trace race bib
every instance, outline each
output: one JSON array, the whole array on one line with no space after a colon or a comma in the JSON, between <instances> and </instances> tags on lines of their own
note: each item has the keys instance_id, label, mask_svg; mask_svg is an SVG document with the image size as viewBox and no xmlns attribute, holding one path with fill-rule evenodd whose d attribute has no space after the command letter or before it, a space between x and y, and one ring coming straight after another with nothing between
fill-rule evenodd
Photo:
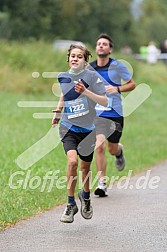
<instances>
[{"instance_id":1,"label":"race bib","mask_svg":"<svg viewBox=\"0 0 167 252\"><path fill-rule=\"evenodd\" d=\"M81 97L79 98L74 100L66 101L65 102L66 111L68 115L67 114L68 119L79 117L87 114L88 112L89 114L89 109L88 102L86 97Z\"/></svg>"},{"instance_id":2,"label":"race bib","mask_svg":"<svg viewBox=\"0 0 167 252\"><path fill-rule=\"evenodd\" d=\"M112 106L113 100L110 96L110 98L108 98L108 103L107 107L97 104L95 108L97 110L105 111L109 111L112 110Z\"/></svg>"}]
</instances>

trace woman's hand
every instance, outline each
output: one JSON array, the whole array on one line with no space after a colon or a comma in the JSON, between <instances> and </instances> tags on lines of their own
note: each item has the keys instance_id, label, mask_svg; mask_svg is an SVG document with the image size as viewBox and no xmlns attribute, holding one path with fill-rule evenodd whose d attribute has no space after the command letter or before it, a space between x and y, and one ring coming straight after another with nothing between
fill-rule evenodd
<instances>
[{"instance_id":1,"label":"woman's hand","mask_svg":"<svg viewBox=\"0 0 167 252\"><path fill-rule=\"evenodd\" d=\"M61 116L61 111L55 110L53 110L51 111L55 113L52 120L52 127L54 127L59 123Z\"/></svg>"},{"instance_id":2,"label":"woman's hand","mask_svg":"<svg viewBox=\"0 0 167 252\"><path fill-rule=\"evenodd\" d=\"M78 82L73 82L76 83L75 86L75 91L80 94L84 93L86 89L86 88L80 79L79 78Z\"/></svg>"}]
</instances>

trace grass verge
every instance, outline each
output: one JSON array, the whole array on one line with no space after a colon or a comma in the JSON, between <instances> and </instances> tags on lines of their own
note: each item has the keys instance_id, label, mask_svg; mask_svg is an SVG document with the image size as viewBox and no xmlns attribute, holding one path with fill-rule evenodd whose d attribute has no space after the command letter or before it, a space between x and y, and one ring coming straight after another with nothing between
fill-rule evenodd
<instances>
[{"instance_id":1,"label":"grass verge","mask_svg":"<svg viewBox=\"0 0 167 252\"><path fill-rule=\"evenodd\" d=\"M1 144L0 147L1 152L0 167L1 180L0 185L0 228L2 229L21 220L60 204L66 202L66 188L63 182L63 177L66 173L66 158L61 144L28 169L23 171L15 162L15 159L24 151L44 136L45 136L51 127L51 119L43 119L37 120L32 117L34 112L50 112L52 108L19 108L17 105L18 101L54 101L55 97L51 92L49 93L51 85L44 86L42 93L32 92L30 94L22 93L18 93L18 89L14 90L14 86L17 80L13 80L12 91L3 91L9 89L1 88L0 98L1 102L0 119L1 130L0 139ZM106 152L108 166L107 173L107 177L127 175L129 170L132 170L134 174L146 169L166 158L167 149L166 144L166 131L167 119L165 116L167 90L166 85L166 71L165 66L160 63L154 66L150 66L142 63L135 63L135 79L137 84L144 82L148 84L152 90L152 94L141 106L125 119L125 126L123 135L121 141L124 144L127 163L126 168L123 172L119 173L114 166L114 159L109 156L108 152ZM44 178L47 174L52 174L57 170L58 179L53 181L48 180L46 184ZM14 174L16 175L12 182L15 188L12 189L9 185L10 178ZM96 174L95 163L94 159L92 165L93 179ZM56 182L61 177L58 185L63 188L58 189ZM9 69L13 65L8 64ZM30 81L26 80L26 83Z\"/></svg>"}]
</instances>

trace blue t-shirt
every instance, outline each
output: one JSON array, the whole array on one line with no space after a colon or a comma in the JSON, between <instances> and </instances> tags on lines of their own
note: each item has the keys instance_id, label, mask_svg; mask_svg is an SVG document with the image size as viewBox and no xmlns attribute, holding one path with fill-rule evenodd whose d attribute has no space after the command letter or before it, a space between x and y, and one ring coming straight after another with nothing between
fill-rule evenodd
<instances>
[{"instance_id":1,"label":"blue t-shirt","mask_svg":"<svg viewBox=\"0 0 167 252\"><path fill-rule=\"evenodd\" d=\"M127 83L132 77L131 73L128 70L124 63L115 59L114 59L109 58L109 62L106 66L100 67L97 65L97 61L92 61L94 62L90 63L89 69L92 70L96 70L103 80L105 85L110 85L119 87L120 85L121 87L121 81L123 80ZM121 97L120 93L110 94L107 92L106 94L108 98L108 105L107 107L103 107L98 105L96 107L96 112L97 116L108 117L118 117L123 116L122 105Z\"/></svg>"},{"instance_id":2,"label":"blue t-shirt","mask_svg":"<svg viewBox=\"0 0 167 252\"><path fill-rule=\"evenodd\" d=\"M70 71L59 73L58 78L63 96L64 102L64 112L62 117L61 124L67 127L71 130L77 132L89 132L93 130L94 126L93 122L96 114L95 107L96 103L83 94L80 94L76 92L74 87L76 83L80 78L84 85L84 86L91 91L99 95L105 94L106 93L103 81L101 79L97 73L86 69L79 73L74 75L68 72Z\"/></svg>"}]
</instances>

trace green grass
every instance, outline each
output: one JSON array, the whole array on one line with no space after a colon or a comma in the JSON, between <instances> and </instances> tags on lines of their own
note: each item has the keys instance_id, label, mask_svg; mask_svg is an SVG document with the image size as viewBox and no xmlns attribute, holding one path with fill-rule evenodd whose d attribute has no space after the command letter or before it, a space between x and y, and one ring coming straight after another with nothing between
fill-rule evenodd
<instances>
[{"instance_id":1,"label":"green grass","mask_svg":"<svg viewBox=\"0 0 167 252\"><path fill-rule=\"evenodd\" d=\"M32 78L24 78L25 71L28 75L34 68L33 61L23 67L14 68L14 63L11 63L12 59L7 59L4 66L0 61L2 67L0 75L0 79L6 81L1 83L0 102L1 100L0 121L1 128L0 141L1 143L0 148L1 152L0 167L1 180L0 181L0 228L6 227L28 217L41 212L66 201L66 188L58 189L55 182L50 192L48 192L50 180L46 185L45 190L41 192L42 181L47 172L52 172L59 170L58 178L66 174L66 158L61 144L27 170L23 170L15 164L15 159L24 151L44 136L45 136L51 126L51 119L45 119L37 120L32 117L34 112L50 112L52 108L20 108L16 105L18 101L54 101L56 98L50 90L54 80L34 80L33 89L30 85L27 91L26 86ZM106 152L108 165L107 176L127 175L129 170L133 170L133 174L137 173L150 167L166 158L167 149L166 144L166 130L167 120L165 112L167 91L166 84L166 69L164 65L160 63L155 66L149 66L145 64L132 61L135 71L134 77L137 84L146 83L152 88L152 95L135 111L125 119L125 126L123 136L121 141L124 145L127 162L126 169L119 174L114 167L114 159L109 156ZM49 64L49 60L53 56L50 51L44 52L45 47L49 48L49 46L40 44L40 48L33 46L37 58L38 54L35 49L46 56L46 64ZM9 185L9 177L16 172L22 172L15 177L13 183L18 189L11 189ZM41 179L41 183L36 189L32 190L30 184L35 175L37 179ZM9 70L10 86L5 87L5 83L8 83L8 78L4 76L4 69ZM18 89L17 77L12 79L12 73L14 77L19 76L21 80L25 80ZM40 71L46 71L45 64L38 60L37 65L43 64ZM94 159L92 164L93 178L96 174ZM29 50L32 49L32 45L26 45L27 55ZM9 48L6 46L3 51L4 59L5 57L5 50L9 52ZM25 183L28 172L30 172L30 176L27 181L27 187ZM18 48L25 53L22 45ZM51 65L50 69L54 69L52 60ZM18 54L14 44L15 53ZM65 68L64 64L61 68Z\"/></svg>"},{"instance_id":2,"label":"green grass","mask_svg":"<svg viewBox=\"0 0 167 252\"><path fill-rule=\"evenodd\" d=\"M52 192L48 193L46 189L42 194L39 187L37 190L31 190L28 185L25 190L22 185L21 188L16 190L10 189L8 183L11 174L18 171L22 171L24 175L18 175L17 180L21 179L25 180L25 178L27 171L24 171L19 168L14 161L21 153L33 144L47 133L51 126L50 120L37 120L32 118L32 115L35 109L27 108L21 108L17 107L17 102L26 98L26 100L41 100L39 96L32 96L18 95L10 93L1 93L0 97L1 99L1 114L0 118L1 126L1 159L0 163L1 181L0 189L1 193L0 202L1 209L0 214L0 222L1 226L5 226L8 223L12 223L28 216L44 210L60 203L63 198L65 199L64 194L58 192L56 188L53 188ZM61 146L57 150L59 151L54 151L46 156L47 157L41 160L35 165L31 167L31 178L35 176L40 176L41 178L45 175L47 171L53 171L62 168L61 174L64 175L65 167L65 158ZM54 100L53 94L49 96L50 100ZM50 109L43 109L50 113ZM45 96L46 100L49 98ZM16 180L13 184L17 183Z\"/></svg>"},{"instance_id":3,"label":"green grass","mask_svg":"<svg viewBox=\"0 0 167 252\"><path fill-rule=\"evenodd\" d=\"M68 66L66 59L66 52L58 52L53 50L52 44L49 44L42 41L29 43L23 43L23 44L15 42L8 43L5 41L0 41L0 80L1 78L0 90L19 92L30 93L45 92L47 89L50 90L53 83L50 79L42 78L42 72L56 72L65 70ZM32 72L39 72L40 77L36 79L32 78Z\"/></svg>"}]
</instances>

